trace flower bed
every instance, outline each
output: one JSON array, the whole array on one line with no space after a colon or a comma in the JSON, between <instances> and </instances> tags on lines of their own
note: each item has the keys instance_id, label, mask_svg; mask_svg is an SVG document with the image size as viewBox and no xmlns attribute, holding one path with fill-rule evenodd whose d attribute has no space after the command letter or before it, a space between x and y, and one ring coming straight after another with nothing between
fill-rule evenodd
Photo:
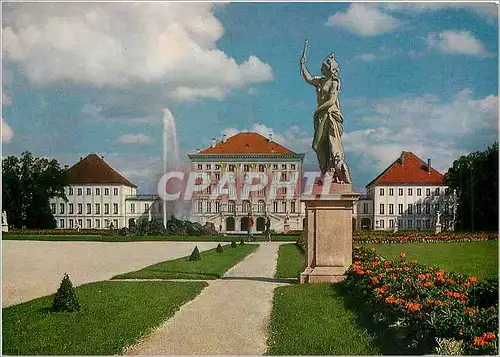
<instances>
[{"instance_id":1,"label":"flower bed","mask_svg":"<svg viewBox=\"0 0 500 357\"><path fill-rule=\"evenodd\" d=\"M8 233L3 233L6 235L12 234L13 235L62 235L66 236L71 235L84 235L109 236L118 234L116 230L92 229L80 229L79 231L75 229L10 229Z\"/></svg>"},{"instance_id":2,"label":"flower bed","mask_svg":"<svg viewBox=\"0 0 500 357\"><path fill-rule=\"evenodd\" d=\"M348 290L362 305L362 309L385 334L389 331L394 335L396 343L402 343L407 350L414 354L426 354L435 353L438 342L443 340L456 342L459 347L459 354L498 354L498 282L492 281L479 282L477 278L449 272L430 266L420 265L416 261L406 262L404 253L400 253L400 259L396 261L387 260L375 253L375 249L355 248L353 252L353 263L347 273L346 286Z\"/></svg>"},{"instance_id":3,"label":"flower bed","mask_svg":"<svg viewBox=\"0 0 500 357\"><path fill-rule=\"evenodd\" d=\"M448 231L437 234L433 234L432 232L424 231L414 232L416 231L396 232L398 233L387 232L368 231L364 232L355 232L353 235L353 243L363 244L364 243L412 243L437 242L462 242L481 241L498 239L498 233L481 233L459 232L452 232Z\"/></svg>"}]
</instances>

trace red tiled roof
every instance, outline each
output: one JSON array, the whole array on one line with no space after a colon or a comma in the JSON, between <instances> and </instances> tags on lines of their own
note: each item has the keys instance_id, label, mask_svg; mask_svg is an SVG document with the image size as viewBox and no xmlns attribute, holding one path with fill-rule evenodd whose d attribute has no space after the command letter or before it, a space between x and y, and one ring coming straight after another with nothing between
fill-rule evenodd
<instances>
[{"instance_id":1,"label":"red tiled roof","mask_svg":"<svg viewBox=\"0 0 500 357\"><path fill-rule=\"evenodd\" d=\"M427 163L422 160L411 152L403 152L399 158L366 186L367 187L376 184L417 184L438 185L443 184L443 175L431 166L431 170L429 174Z\"/></svg>"},{"instance_id":2,"label":"red tiled roof","mask_svg":"<svg viewBox=\"0 0 500 357\"><path fill-rule=\"evenodd\" d=\"M68 182L71 184L117 184L132 187L137 187L112 168L99 156L95 154L90 154L67 170Z\"/></svg>"},{"instance_id":3,"label":"red tiled roof","mask_svg":"<svg viewBox=\"0 0 500 357\"><path fill-rule=\"evenodd\" d=\"M215 147L209 147L202 151L198 154L294 154L296 153L284 147L273 141L269 141L269 139L257 133L251 132L242 132L228 138L225 142L220 142L216 143Z\"/></svg>"}]
</instances>

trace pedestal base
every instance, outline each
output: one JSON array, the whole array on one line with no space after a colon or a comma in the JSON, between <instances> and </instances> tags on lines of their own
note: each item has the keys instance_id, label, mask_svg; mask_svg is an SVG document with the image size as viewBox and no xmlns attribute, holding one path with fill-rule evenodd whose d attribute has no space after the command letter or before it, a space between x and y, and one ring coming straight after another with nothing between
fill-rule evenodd
<instances>
[{"instance_id":1,"label":"pedestal base","mask_svg":"<svg viewBox=\"0 0 500 357\"><path fill-rule=\"evenodd\" d=\"M354 202L359 199L360 194L352 192L351 184L332 184L331 190L313 189L312 194L302 197L302 201L305 202L306 208L308 242L308 266L300 276L300 283L336 283L345 280L345 273L350 267L352 260L352 214Z\"/></svg>"},{"instance_id":2,"label":"pedestal base","mask_svg":"<svg viewBox=\"0 0 500 357\"><path fill-rule=\"evenodd\" d=\"M436 223L435 230L435 234L437 234L441 233L442 229L442 226L439 222L437 225Z\"/></svg>"}]
</instances>

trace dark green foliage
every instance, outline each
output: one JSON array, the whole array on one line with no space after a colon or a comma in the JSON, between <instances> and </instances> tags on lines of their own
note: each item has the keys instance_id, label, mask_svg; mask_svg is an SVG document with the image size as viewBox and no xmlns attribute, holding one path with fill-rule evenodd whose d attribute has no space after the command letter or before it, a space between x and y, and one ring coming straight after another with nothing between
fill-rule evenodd
<instances>
[{"instance_id":1,"label":"dark green foliage","mask_svg":"<svg viewBox=\"0 0 500 357\"><path fill-rule=\"evenodd\" d=\"M2 192L2 203L3 209L7 212L9 225L19 228L25 226L28 228L54 228L56 223L50 210L49 198L59 197L66 200L64 189L67 184L67 179L65 174L66 168L62 168L58 161L41 158L35 158L30 152L23 152L21 157L11 156L6 157L2 162L2 179L3 183Z\"/></svg>"},{"instance_id":2,"label":"dark green foliage","mask_svg":"<svg viewBox=\"0 0 500 357\"><path fill-rule=\"evenodd\" d=\"M140 217L137 221L133 231L135 235L146 236L161 236L166 234L166 230L164 229L163 222L159 219L152 219L150 222L147 217Z\"/></svg>"},{"instance_id":3,"label":"dark green foliage","mask_svg":"<svg viewBox=\"0 0 500 357\"><path fill-rule=\"evenodd\" d=\"M70 280L69 276L65 272L65 274L59 288L56 293L53 300L52 306L52 310L56 312L75 312L80 310L80 306L76 294L75 290Z\"/></svg>"},{"instance_id":4,"label":"dark green foliage","mask_svg":"<svg viewBox=\"0 0 500 357\"><path fill-rule=\"evenodd\" d=\"M189 261L197 261L201 260L201 256L199 250L197 246L195 246L195 247L189 258Z\"/></svg>"},{"instance_id":5,"label":"dark green foliage","mask_svg":"<svg viewBox=\"0 0 500 357\"><path fill-rule=\"evenodd\" d=\"M216 252L219 253L223 253L224 249L223 251L223 248L220 243L219 243L216 249Z\"/></svg>"},{"instance_id":6,"label":"dark green foliage","mask_svg":"<svg viewBox=\"0 0 500 357\"><path fill-rule=\"evenodd\" d=\"M453 165L445 175L444 180L445 184L452 190L456 190L458 197L458 207L457 212L459 224L458 228L462 230L469 230L498 231L498 143L495 143L485 151L472 153L466 156L462 156L457 160L454 161Z\"/></svg>"},{"instance_id":7,"label":"dark green foliage","mask_svg":"<svg viewBox=\"0 0 500 357\"><path fill-rule=\"evenodd\" d=\"M243 238L241 238L240 243L240 245L244 245L245 243Z\"/></svg>"},{"instance_id":8,"label":"dark green foliage","mask_svg":"<svg viewBox=\"0 0 500 357\"><path fill-rule=\"evenodd\" d=\"M236 248L237 246L236 240L235 242L234 239L231 243L231 248Z\"/></svg>"},{"instance_id":9,"label":"dark green foliage","mask_svg":"<svg viewBox=\"0 0 500 357\"><path fill-rule=\"evenodd\" d=\"M469 295L469 304L477 306L483 308L487 308L494 305L496 303L498 303L498 296L499 290L498 283L498 279L488 278L487 280L481 281L476 285L473 286Z\"/></svg>"}]
</instances>

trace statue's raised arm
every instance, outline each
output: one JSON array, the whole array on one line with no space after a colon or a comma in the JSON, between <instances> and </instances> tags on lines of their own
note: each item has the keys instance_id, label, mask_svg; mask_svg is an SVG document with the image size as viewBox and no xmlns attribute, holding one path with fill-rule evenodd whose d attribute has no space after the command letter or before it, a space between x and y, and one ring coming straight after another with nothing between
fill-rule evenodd
<instances>
[{"instance_id":1,"label":"statue's raised arm","mask_svg":"<svg viewBox=\"0 0 500 357\"><path fill-rule=\"evenodd\" d=\"M317 86L319 83L319 77L313 77L309 72L306 66L307 56L307 50L308 40L306 39L304 44L302 56L300 61L301 73L306 82L312 85Z\"/></svg>"}]
</instances>

